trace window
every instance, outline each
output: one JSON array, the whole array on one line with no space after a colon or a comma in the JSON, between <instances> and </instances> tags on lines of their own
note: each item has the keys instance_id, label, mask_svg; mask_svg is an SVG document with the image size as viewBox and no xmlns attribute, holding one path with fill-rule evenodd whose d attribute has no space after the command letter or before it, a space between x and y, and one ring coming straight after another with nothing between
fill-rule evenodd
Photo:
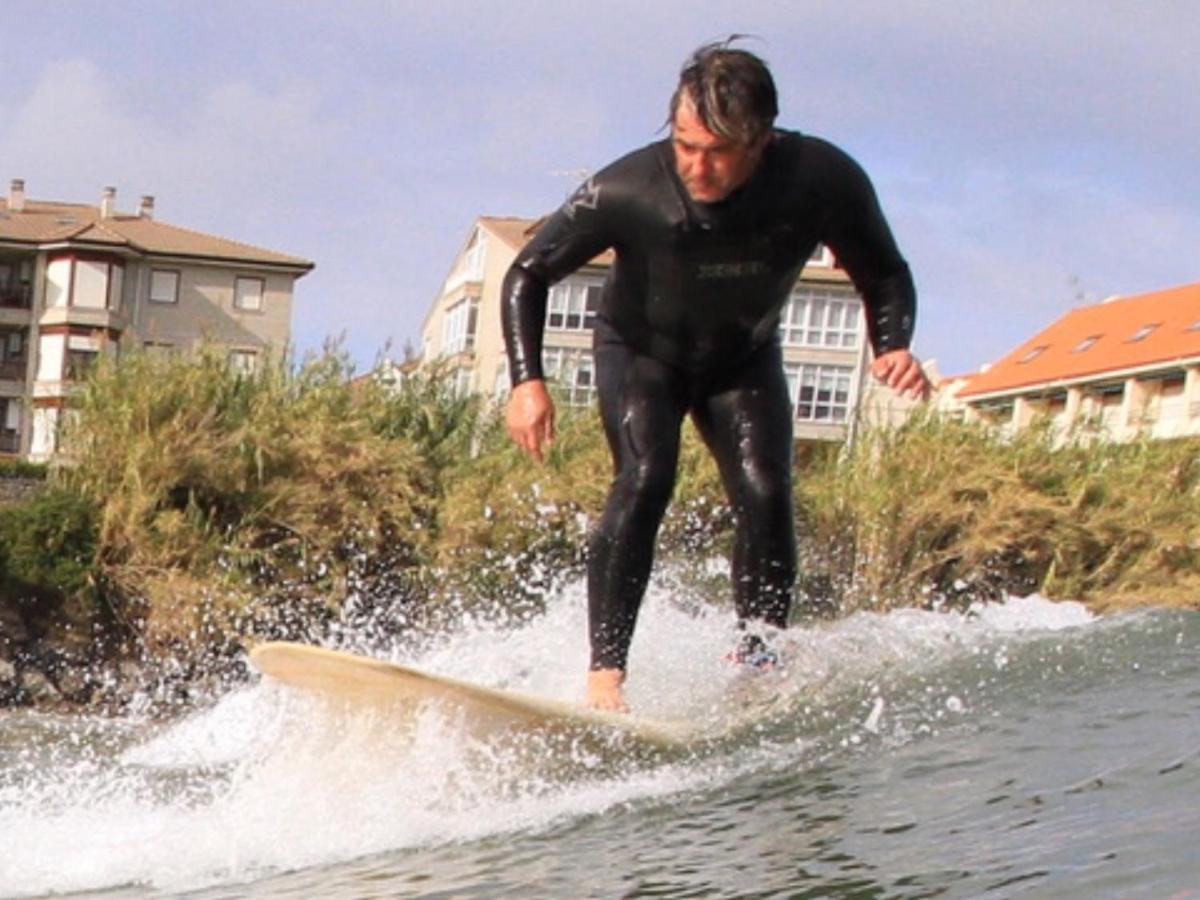
<instances>
[{"instance_id":1,"label":"window","mask_svg":"<svg viewBox=\"0 0 1200 900\"><path fill-rule=\"evenodd\" d=\"M463 259L463 266L464 274L467 279L477 281L482 280L485 248L486 248L481 229L476 228L473 234Z\"/></svg>"},{"instance_id":2,"label":"window","mask_svg":"<svg viewBox=\"0 0 1200 900\"><path fill-rule=\"evenodd\" d=\"M857 297L847 292L804 286L794 290L781 315L780 331L782 342L787 346L799 346L852 349L858 346L861 330L861 303Z\"/></svg>"},{"instance_id":3,"label":"window","mask_svg":"<svg viewBox=\"0 0 1200 900\"><path fill-rule=\"evenodd\" d=\"M262 278L244 277L240 276L235 279L234 308L246 311L258 311L262 309L264 289L264 282Z\"/></svg>"},{"instance_id":4,"label":"window","mask_svg":"<svg viewBox=\"0 0 1200 900\"><path fill-rule=\"evenodd\" d=\"M1018 364L1025 364L1031 362L1042 354L1048 348L1047 345L1041 345L1031 349L1019 359L1017 361Z\"/></svg>"},{"instance_id":5,"label":"window","mask_svg":"<svg viewBox=\"0 0 1200 900\"><path fill-rule=\"evenodd\" d=\"M16 360L23 360L25 355L25 336L23 331L13 330L5 332L0 330L0 364Z\"/></svg>"},{"instance_id":6,"label":"window","mask_svg":"<svg viewBox=\"0 0 1200 900\"><path fill-rule=\"evenodd\" d=\"M71 274L72 260L68 258L60 258L49 261L46 272L46 307L51 308L65 307L68 303Z\"/></svg>"},{"instance_id":7,"label":"window","mask_svg":"<svg viewBox=\"0 0 1200 900\"><path fill-rule=\"evenodd\" d=\"M143 350L148 354L158 357L171 357L176 355L177 349L175 345L169 342L155 341L145 341L143 345Z\"/></svg>"},{"instance_id":8,"label":"window","mask_svg":"<svg viewBox=\"0 0 1200 900\"><path fill-rule=\"evenodd\" d=\"M554 348L546 351L544 355L545 375L551 382L556 395L568 406L591 406L595 396L594 360L591 353L587 351L574 351L561 348Z\"/></svg>"},{"instance_id":9,"label":"window","mask_svg":"<svg viewBox=\"0 0 1200 900\"><path fill-rule=\"evenodd\" d=\"M1100 340L1101 335L1094 335L1083 339L1073 348L1072 353L1082 353L1088 350Z\"/></svg>"},{"instance_id":10,"label":"window","mask_svg":"<svg viewBox=\"0 0 1200 900\"><path fill-rule=\"evenodd\" d=\"M178 302L178 293L180 273L176 271L164 270L153 270L151 273L149 298L151 302L173 304Z\"/></svg>"},{"instance_id":11,"label":"window","mask_svg":"<svg viewBox=\"0 0 1200 900\"><path fill-rule=\"evenodd\" d=\"M79 348L69 346L66 353L66 365L65 376L67 380L83 380L93 370L99 357L99 350L92 348Z\"/></svg>"},{"instance_id":12,"label":"window","mask_svg":"<svg viewBox=\"0 0 1200 900\"><path fill-rule=\"evenodd\" d=\"M597 280L569 279L553 286L548 297L547 328L567 330L584 331L593 329L602 290L602 282Z\"/></svg>"},{"instance_id":13,"label":"window","mask_svg":"<svg viewBox=\"0 0 1200 900\"><path fill-rule=\"evenodd\" d=\"M67 306L91 309L119 309L123 286L124 264L100 259L84 259L72 257L60 257L50 261L47 266L46 306L50 308Z\"/></svg>"},{"instance_id":14,"label":"window","mask_svg":"<svg viewBox=\"0 0 1200 900\"><path fill-rule=\"evenodd\" d=\"M1139 342L1145 339L1157 329L1161 323L1146 324L1137 330L1129 339L1129 343Z\"/></svg>"},{"instance_id":15,"label":"window","mask_svg":"<svg viewBox=\"0 0 1200 900\"><path fill-rule=\"evenodd\" d=\"M252 374L256 371L258 354L256 350L236 349L229 352L228 361L230 368L235 374L244 375Z\"/></svg>"},{"instance_id":16,"label":"window","mask_svg":"<svg viewBox=\"0 0 1200 900\"><path fill-rule=\"evenodd\" d=\"M108 305L109 263L75 259L71 303L73 307L103 309Z\"/></svg>"},{"instance_id":17,"label":"window","mask_svg":"<svg viewBox=\"0 0 1200 900\"><path fill-rule=\"evenodd\" d=\"M447 312L443 323L442 352L445 356L473 350L478 318L478 302L473 299L465 299L452 306Z\"/></svg>"},{"instance_id":18,"label":"window","mask_svg":"<svg viewBox=\"0 0 1200 900\"><path fill-rule=\"evenodd\" d=\"M832 252L823 244L818 244L810 255L806 263L806 266L833 267L834 264Z\"/></svg>"},{"instance_id":19,"label":"window","mask_svg":"<svg viewBox=\"0 0 1200 900\"><path fill-rule=\"evenodd\" d=\"M784 367L794 405L797 421L835 423L847 422L849 415L853 369L848 367L806 364L790 364Z\"/></svg>"},{"instance_id":20,"label":"window","mask_svg":"<svg viewBox=\"0 0 1200 900\"><path fill-rule=\"evenodd\" d=\"M477 226L460 257L456 266L448 278L443 289L447 294L463 284L469 282L478 282L483 280L486 248L486 241L482 228Z\"/></svg>"}]
</instances>

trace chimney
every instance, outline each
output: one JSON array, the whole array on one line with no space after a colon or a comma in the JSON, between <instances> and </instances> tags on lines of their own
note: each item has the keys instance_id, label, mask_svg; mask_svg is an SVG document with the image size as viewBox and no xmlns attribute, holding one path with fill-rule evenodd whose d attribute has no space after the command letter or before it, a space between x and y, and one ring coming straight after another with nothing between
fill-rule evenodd
<instances>
[{"instance_id":1,"label":"chimney","mask_svg":"<svg viewBox=\"0 0 1200 900\"><path fill-rule=\"evenodd\" d=\"M115 202L116 204L116 187L109 186L104 188L101 201L100 212L101 218L112 218L116 213Z\"/></svg>"},{"instance_id":2,"label":"chimney","mask_svg":"<svg viewBox=\"0 0 1200 900\"><path fill-rule=\"evenodd\" d=\"M25 208L25 187L23 179L11 179L10 188L7 204L7 208L9 212L23 212Z\"/></svg>"},{"instance_id":3,"label":"chimney","mask_svg":"<svg viewBox=\"0 0 1200 900\"><path fill-rule=\"evenodd\" d=\"M139 218L150 220L154 219L154 197L151 195L142 195L138 211Z\"/></svg>"}]
</instances>

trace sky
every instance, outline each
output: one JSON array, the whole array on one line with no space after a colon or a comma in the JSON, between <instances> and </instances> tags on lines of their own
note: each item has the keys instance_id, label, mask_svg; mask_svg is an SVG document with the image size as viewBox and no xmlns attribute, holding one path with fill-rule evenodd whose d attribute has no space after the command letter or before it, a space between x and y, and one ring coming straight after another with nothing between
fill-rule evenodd
<instances>
[{"instance_id":1,"label":"sky","mask_svg":"<svg viewBox=\"0 0 1200 900\"><path fill-rule=\"evenodd\" d=\"M779 125L824 137L851 153L868 171L917 282L920 303L914 351L947 374L967 373L998 359L1075 306L1200 280L1200 17L1192 0L595 0L419 0L104 0L6 0L5 75L0 81L0 189L23 177L30 198L98 203L104 186L118 187L118 208L134 211L141 194L152 194L158 219L310 259L317 268L297 283L292 336L300 357L335 340L363 369L420 343L421 322L478 216L536 216L553 210L586 172L659 138L679 68L695 46L737 33L771 65L781 97Z\"/></svg>"}]
</instances>

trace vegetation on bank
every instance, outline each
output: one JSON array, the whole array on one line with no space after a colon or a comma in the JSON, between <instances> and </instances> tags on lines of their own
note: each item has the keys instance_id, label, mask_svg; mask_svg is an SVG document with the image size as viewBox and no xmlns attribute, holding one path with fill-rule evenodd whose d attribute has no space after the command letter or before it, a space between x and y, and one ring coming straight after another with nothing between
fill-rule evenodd
<instances>
[{"instance_id":1,"label":"vegetation on bank","mask_svg":"<svg viewBox=\"0 0 1200 900\"><path fill-rule=\"evenodd\" d=\"M269 365L252 374L233 373L218 354L179 358L137 354L99 366L76 399L74 426L66 436L67 459L35 499L0 509L0 616L18 616L29 640L67 632L95 644L97 634L151 657L229 658L249 635L319 636L321 628L348 617L403 628L468 611L528 612L558 579L582 571L587 532L601 509L611 469L595 414L562 414L557 441L544 467L531 464L508 442L501 423L478 400L455 397L446 378L424 377L392 392L369 379L352 383L348 363L332 350L291 370ZM1140 603L1200 607L1200 441L1113 444L1080 438L1056 449L1047 430L1034 429L1004 441L982 427L920 416L899 429L860 430L853 447L823 449L804 456L796 491L804 570L801 607L827 614L917 604L937 607L1032 590L1105 608ZM675 497L660 543L662 556L693 560L725 550L733 522L712 463L689 427Z\"/></svg>"}]
</instances>

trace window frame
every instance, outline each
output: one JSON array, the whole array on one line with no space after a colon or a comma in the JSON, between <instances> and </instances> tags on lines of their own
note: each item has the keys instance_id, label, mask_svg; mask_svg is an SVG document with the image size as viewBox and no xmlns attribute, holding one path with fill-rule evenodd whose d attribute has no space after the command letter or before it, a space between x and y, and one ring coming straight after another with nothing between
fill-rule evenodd
<instances>
[{"instance_id":1,"label":"window frame","mask_svg":"<svg viewBox=\"0 0 1200 900\"><path fill-rule=\"evenodd\" d=\"M174 269L152 268L150 274L147 297L149 302L162 305L177 305L179 301L179 294L182 277L181 270ZM156 276L173 276L173 288L170 299L161 299L155 295L155 286Z\"/></svg>"},{"instance_id":2,"label":"window frame","mask_svg":"<svg viewBox=\"0 0 1200 900\"><path fill-rule=\"evenodd\" d=\"M259 313L263 312L265 306L266 280L263 276L236 275L234 279L233 294L233 309L240 312ZM259 286L257 304L252 306L244 304L244 295L240 290L240 286L244 283L255 283Z\"/></svg>"}]
</instances>

